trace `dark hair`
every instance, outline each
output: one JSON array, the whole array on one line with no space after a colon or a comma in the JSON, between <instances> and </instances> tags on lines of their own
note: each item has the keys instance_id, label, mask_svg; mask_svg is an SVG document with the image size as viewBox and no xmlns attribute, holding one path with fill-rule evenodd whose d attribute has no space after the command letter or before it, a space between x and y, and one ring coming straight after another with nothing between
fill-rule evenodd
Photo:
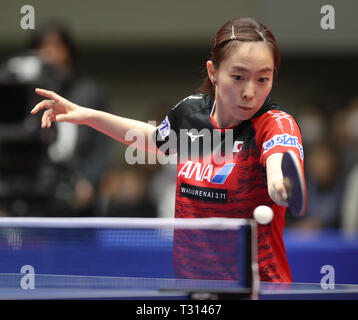
<instances>
[{"instance_id":1,"label":"dark hair","mask_svg":"<svg viewBox=\"0 0 358 320\"><path fill-rule=\"evenodd\" d=\"M41 46L43 41L45 37L51 34L55 34L59 36L61 40L67 48L70 54L71 60L75 59L76 52L74 43L72 38L71 38L69 30L64 25L59 22L55 21L48 21L36 28L31 39L29 44L31 49L37 49Z\"/></svg>"},{"instance_id":2,"label":"dark hair","mask_svg":"<svg viewBox=\"0 0 358 320\"><path fill-rule=\"evenodd\" d=\"M280 55L276 41L272 33L267 27L251 18L237 18L228 21L220 28L216 34L214 42L211 51L211 57L209 58L213 63L216 68L218 68L229 52L241 42L246 42L265 41L271 49L274 57L274 72L276 76L280 63ZM207 74L199 89L199 92L204 93L209 93L213 98L215 95L214 87Z\"/></svg>"}]
</instances>

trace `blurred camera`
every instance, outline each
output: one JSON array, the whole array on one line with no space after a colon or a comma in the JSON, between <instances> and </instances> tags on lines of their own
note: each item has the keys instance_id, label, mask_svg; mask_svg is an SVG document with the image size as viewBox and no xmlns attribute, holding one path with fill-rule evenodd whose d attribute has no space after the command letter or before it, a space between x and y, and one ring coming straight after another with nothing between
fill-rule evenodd
<instances>
[{"instance_id":1,"label":"blurred camera","mask_svg":"<svg viewBox=\"0 0 358 320\"><path fill-rule=\"evenodd\" d=\"M49 144L53 142L56 137L56 128L41 130L40 125L41 115L31 116L29 111L42 99L36 95L34 91L37 86L51 90L56 90L61 84L61 80L57 71L51 66L42 61L32 53L28 52L20 55L9 58L0 68L0 155L0 197L7 195L12 196L22 189L25 194L29 190L33 191L36 186L36 182L40 181L44 174L42 169L47 167L49 162L47 152Z\"/></svg>"},{"instance_id":2,"label":"blurred camera","mask_svg":"<svg viewBox=\"0 0 358 320\"><path fill-rule=\"evenodd\" d=\"M40 101L40 97L35 96L34 89L37 87L42 87L51 90L55 90L60 86L61 82L59 74L51 65L47 64L31 53L12 57L4 63L0 69L0 95L1 99L0 112L0 139L7 138L17 138L22 135L27 135L33 133L39 125L36 117L30 116L29 111L36 103Z\"/></svg>"}]
</instances>

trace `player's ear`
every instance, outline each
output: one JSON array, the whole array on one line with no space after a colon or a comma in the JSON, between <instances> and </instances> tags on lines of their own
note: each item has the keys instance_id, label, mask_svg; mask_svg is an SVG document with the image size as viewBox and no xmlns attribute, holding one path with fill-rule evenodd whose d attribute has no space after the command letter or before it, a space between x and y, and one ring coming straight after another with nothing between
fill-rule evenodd
<instances>
[{"instance_id":1,"label":"player's ear","mask_svg":"<svg viewBox=\"0 0 358 320\"><path fill-rule=\"evenodd\" d=\"M216 70L213 62L209 60L208 60L206 64L207 71L208 75L209 78L213 85L214 84L215 86L216 82Z\"/></svg>"}]
</instances>

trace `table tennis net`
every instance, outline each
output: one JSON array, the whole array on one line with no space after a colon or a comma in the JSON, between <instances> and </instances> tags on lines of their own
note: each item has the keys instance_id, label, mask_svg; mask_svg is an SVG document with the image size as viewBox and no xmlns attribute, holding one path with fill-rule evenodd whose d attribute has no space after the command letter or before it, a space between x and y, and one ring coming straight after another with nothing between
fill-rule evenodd
<instances>
[{"instance_id":1,"label":"table tennis net","mask_svg":"<svg viewBox=\"0 0 358 320\"><path fill-rule=\"evenodd\" d=\"M152 279L156 279L155 286L174 287L189 287L191 280L197 280L194 285L214 287L217 280L229 286L250 287L255 277L256 256L253 250L253 240L256 226L251 220L235 219L159 219L113 218L1 218L0 222L0 281L17 281L16 275L21 276L22 266L31 266L36 274L37 279L57 287L65 286L69 288L88 285L109 288L148 288L153 285ZM6 274L14 277L1 276Z\"/></svg>"}]
</instances>

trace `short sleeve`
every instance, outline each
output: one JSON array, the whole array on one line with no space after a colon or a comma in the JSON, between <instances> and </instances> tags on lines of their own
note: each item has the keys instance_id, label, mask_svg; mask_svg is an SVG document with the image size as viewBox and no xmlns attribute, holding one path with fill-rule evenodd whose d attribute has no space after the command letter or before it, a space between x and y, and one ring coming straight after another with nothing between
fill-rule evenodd
<instances>
[{"instance_id":1,"label":"short sleeve","mask_svg":"<svg viewBox=\"0 0 358 320\"><path fill-rule=\"evenodd\" d=\"M303 166L304 154L300 130L294 118L289 114L283 111L277 110L269 110L254 120L253 124L256 132L255 139L260 152L260 162L264 167L267 159L271 154L278 153L283 153L289 150L294 151Z\"/></svg>"},{"instance_id":2,"label":"short sleeve","mask_svg":"<svg viewBox=\"0 0 358 320\"><path fill-rule=\"evenodd\" d=\"M184 99L171 109L167 115L156 129L154 136L155 141L157 149L159 149L164 155L169 155L177 153L177 142L178 122L177 117L178 107L182 104Z\"/></svg>"}]
</instances>

